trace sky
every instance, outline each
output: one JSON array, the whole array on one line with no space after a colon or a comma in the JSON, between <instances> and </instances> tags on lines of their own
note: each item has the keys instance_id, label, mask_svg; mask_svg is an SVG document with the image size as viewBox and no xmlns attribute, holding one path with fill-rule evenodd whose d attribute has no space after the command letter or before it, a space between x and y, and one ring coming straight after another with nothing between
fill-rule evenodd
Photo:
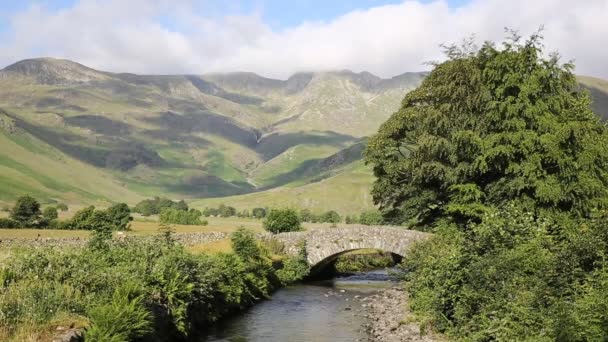
<instances>
[{"instance_id":1,"label":"sky","mask_svg":"<svg viewBox=\"0 0 608 342\"><path fill-rule=\"evenodd\" d=\"M199 74L213 72L251 71L269 77L285 79L295 72L337 70L369 71L382 77L390 77L409 71L429 70L427 62L443 60L441 44L457 43L474 34L479 43L488 40L499 42L505 38L505 27L517 30L525 37L542 27L546 52L559 51L564 62L574 60L577 74L608 78L608 0L297 0L52 0L0 0L0 68L26 58L45 57L66 58L100 70L149 74Z\"/></svg>"}]
</instances>

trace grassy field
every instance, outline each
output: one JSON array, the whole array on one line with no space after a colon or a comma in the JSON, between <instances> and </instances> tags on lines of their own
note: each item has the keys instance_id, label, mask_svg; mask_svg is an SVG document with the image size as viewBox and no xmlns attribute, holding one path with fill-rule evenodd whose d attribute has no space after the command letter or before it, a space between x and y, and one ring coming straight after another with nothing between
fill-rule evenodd
<instances>
[{"instance_id":1,"label":"grassy field","mask_svg":"<svg viewBox=\"0 0 608 342\"><path fill-rule=\"evenodd\" d=\"M228 197L203 199L194 201L189 205L201 209L205 207L216 207L221 204L231 205L239 210L259 207L281 207L306 208L316 212L321 212L329 210L335 210L342 215L356 214L374 208L370 194L371 186L374 179L370 169L358 161L352 169L321 181L299 186L285 186L265 191Z\"/></svg>"}]
</instances>

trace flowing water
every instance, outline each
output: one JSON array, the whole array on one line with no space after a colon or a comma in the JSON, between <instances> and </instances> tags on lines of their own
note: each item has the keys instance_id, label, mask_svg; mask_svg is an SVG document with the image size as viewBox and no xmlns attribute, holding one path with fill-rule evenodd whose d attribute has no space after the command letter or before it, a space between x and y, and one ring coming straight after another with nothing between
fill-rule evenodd
<instances>
[{"instance_id":1,"label":"flowing water","mask_svg":"<svg viewBox=\"0 0 608 342\"><path fill-rule=\"evenodd\" d=\"M391 286L394 280L386 270L377 270L329 280L303 284L281 289L273 294L272 299L259 303L250 309L230 319L225 320L214 327L208 336L202 337L199 341L210 342L222 341L231 342L281 342L368 341L365 325L367 321L366 302L360 299L375 293L381 288Z\"/></svg>"}]
</instances>

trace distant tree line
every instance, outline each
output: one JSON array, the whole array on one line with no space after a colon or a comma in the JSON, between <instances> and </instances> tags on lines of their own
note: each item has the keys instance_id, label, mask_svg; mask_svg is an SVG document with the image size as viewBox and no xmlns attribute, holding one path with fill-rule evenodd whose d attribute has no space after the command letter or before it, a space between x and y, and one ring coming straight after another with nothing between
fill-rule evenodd
<instances>
[{"instance_id":1,"label":"distant tree line","mask_svg":"<svg viewBox=\"0 0 608 342\"><path fill-rule=\"evenodd\" d=\"M9 218L0 218L0 228L28 228L51 229L82 230L95 230L99 229L128 231L132 219L130 210L127 204L123 203L115 204L104 210L97 209L93 206L86 207L76 212L72 218L68 220L58 220L58 209L62 211L66 211L68 207L64 204L59 204L56 206L49 206L41 210L41 205L36 199L28 195L26 195L17 199L16 203L10 211Z\"/></svg>"},{"instance_id":2,"label":"distant tree line","mask_svg":"<svg viewBox=\"0 0 608 342\"><path fill-rule=\"evenodd\" d=\"M133 212L142 214L144 216L157 215L161 213L165 209L173 209L177 210L188 211L189 208L186 202L183 200L176 202L172 200L166 198L156 197L152 198L154 199L146 199L136 204L137 205L133 208Z\"/></svg>"}]
</instances>

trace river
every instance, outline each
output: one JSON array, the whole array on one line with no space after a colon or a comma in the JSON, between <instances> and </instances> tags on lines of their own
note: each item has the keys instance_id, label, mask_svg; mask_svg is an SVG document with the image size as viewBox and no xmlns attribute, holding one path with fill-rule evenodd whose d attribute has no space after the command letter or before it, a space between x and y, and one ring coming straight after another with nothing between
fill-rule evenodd
<instances>
[{"instance_id":1,"label":"river","mask_svg":"<svg viewBox=\"0 0 608 342\"><path fill-rule=\"evenodd\" d=\"M389 287L395 282L386 270L377 270L345 277L340 277L329 280L301 284L281 289L274 293L271 299L259 303L250 309L240 314L215 325L207 336L201 337L200 342L321 342L328 341L337 342L370 341L365 328L367 321L367 305L363 298L377 292L384 287Z\"/></svg>"}]
</instances>

